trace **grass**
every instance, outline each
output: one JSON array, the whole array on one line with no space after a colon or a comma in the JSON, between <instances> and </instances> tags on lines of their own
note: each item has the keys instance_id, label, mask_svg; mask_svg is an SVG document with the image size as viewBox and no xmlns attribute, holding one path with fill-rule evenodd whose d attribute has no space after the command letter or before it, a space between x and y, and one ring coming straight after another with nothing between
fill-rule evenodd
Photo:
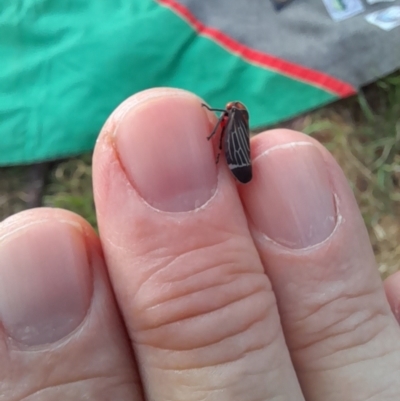
<instances>
[{"instance_id":1,"label":"grass","mask_svg":"<svg viewBox=\"0 0 400 401\"><path fill-rule=\"evenodd\" d=\"M302 131L318 139L331 151L343 169L355 194L368 230L377 260L379 270L383 278L400 269L400 70L364 89L357 97L350 98L281 125ZM59 162L51 170L49 181L45 188L44 205L69 209L83 216L96 228L96 223L91 178L91 154ZM0 169L0 219L24 209L26 197L23 190L25 182L26 167Z\"/></svg>"},{"instance_id":2,"label":"grass","mask_svg":"<svg viewBox=\"0 0 400 401\"><path fill-rule=\"evenodd\" d=\"M25 209L25 205L27 201L27 196L24 190L24 188L27 182L27 167L13 167L11 168L4 168L0 169L0 220Z\"/></svg>"},{"instance_id":3,"label":"grass","mask_svg":"<svg viewBox=\"0 0 400 401\"><path fill-rule=\"evenodd\" d=\"M44 206L62 208L70 210L82 216L97 230L97 225L94 204L92 185L92 181L91 154L87 154L80 157L66 160L58 164L51 172L49 179L49 183L46 187L43 202Z\"/></svg>"},{"instance_id":4,"label":"grass","mask_svg":"<svg viewBox=\"0 0 400 401\"><path fill-rule=\"evenodd\" d=\"M369 233L380 271L383 278L400 269L400 70L392 75L364 89L357 97L342 101L332 106L308 115L304 120L302 130L320 140L332 153L344 171L354 192Z\"/></svg>"}]
</instances>

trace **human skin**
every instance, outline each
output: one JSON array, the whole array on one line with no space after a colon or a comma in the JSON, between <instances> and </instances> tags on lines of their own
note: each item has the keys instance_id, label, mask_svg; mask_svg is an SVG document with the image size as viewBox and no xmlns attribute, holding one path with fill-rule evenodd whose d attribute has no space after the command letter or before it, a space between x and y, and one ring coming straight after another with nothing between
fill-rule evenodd
<instances>
[{"instance_id":1,"label":"human skin","mask_svg":"<svg viewBox=\"0 0 400 401\"><path fill-rule=\"evenodd\" d=\"M302 133L280 129L265 132L251 139L254 178L248 185L237 184L223 159L214 164L218 139L207 141L217 116L201 107L202 100L185 91L161 88L142 92L126 100L110 117L100 133L94 153L93 182L100 237L82 218L66 210L43 208L18 213L0 223L0 400L13 400L229 401L365 401L400 400L400 274L393 275L383 284L380 279L369 239L355 199L339 166L323 145Z\"/></svg>"}]
</instances>

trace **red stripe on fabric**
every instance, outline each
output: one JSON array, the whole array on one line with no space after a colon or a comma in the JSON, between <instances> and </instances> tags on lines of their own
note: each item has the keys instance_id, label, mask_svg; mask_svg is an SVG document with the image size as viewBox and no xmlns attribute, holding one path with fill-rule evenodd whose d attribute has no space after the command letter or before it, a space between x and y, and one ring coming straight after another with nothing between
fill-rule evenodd
<instances>
[{"instance_id":1,"label":"red stripe on fabric","mask_svg":"<svg viewBox=\"0 0 400 401\"><path fill-rule=\"evenodd\" d=\"M346 82L336 79L329 75L285 60L250 48L238 42L222 32L214 28L206 26L200 21L184 6L174 0L155 0L159 3L170 8L184 19L200 34L207 36L231 52L236 54L247 61L252 63L275 71L290 77L321 88L340 97L346 97L356 93L356 89Z\"/></svg>"}]
</instances>

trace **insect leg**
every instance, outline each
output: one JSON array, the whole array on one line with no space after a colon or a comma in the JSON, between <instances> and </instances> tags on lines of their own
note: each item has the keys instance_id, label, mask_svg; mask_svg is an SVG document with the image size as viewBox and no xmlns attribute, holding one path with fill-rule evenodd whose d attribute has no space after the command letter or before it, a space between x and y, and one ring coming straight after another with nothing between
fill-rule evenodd
<instances>
[{"instance_id":1,"label":"insect leg","mask_svg":"<svg viewBox=\"0 0 400 401\"><path fill-rule=\"evenodd\" d=\"M216 164L218 164L220 156L222 149L222 142L226 127L226 125L224 125L221 131L220 139L217 157L216 158Z\"/></svg>"},{"instance_id":2,"label":"insect leg","mask_svg":"<svg viewBox=\"0 0 400 401\"><path fill-rule=\"evenodd\" d=\"M219 144L219 149L221 152L222 148L222 144L224 133L225 135L226 124L225 124L222 129L221 132Z\"/></svg>"},{"instance_id":3,"label":"insect leg","mask_svg":"<svg viewBox=\"0 0 400 401\"><path fill-rule=\"evenodd\" d=\"M225 117L226 113L225 109L224 112L219 118L217 123L214 128L212 132L207 138L209 140L214 136L218 128L221 124L222 122Z\"/></svg>"}]
</instances>

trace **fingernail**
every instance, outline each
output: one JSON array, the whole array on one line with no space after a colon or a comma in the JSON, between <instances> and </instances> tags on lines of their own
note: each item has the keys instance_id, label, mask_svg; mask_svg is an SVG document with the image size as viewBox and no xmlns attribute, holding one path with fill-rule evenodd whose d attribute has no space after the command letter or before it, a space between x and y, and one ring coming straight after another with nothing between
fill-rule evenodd
<instances>
[{"instance_id":1,"label":"fingernail","mask_svg":"<svg viewBox=\"0 0 400 401\"><path fill-rule=\"evenodd\" d=\"M196 209L210 199L215 190L217 182L217 172L211 143L206 139L209 132L209 123L203 110L197 99L186 96L167 96L162 98L149 100L128 112L118 126L116 132L116 147L121 161L129 178L143 199L155 208L163 211L174 212L183 212Z\"/></svg>"},{"instance_id":2,"label":"fingernail","mask_svg":"<svg viewBox=\"0 0 400 401\"><path fill-rule=\"evenodd\" d=\"M332 191L328 172L321 154L317 147L307 142L300 142L277 146L268 150L255 159L254 164L255 175L251 184L244 193L244 202L253 221L266 236L283 246L294 249L303 249L321 243L333 232L336 222L336 212L334 196Z\"/></svg>"},{"instance_id":3,"label":"fingernail","mask_svg":"<svg viewBox=\"0 0 400 401\"><path fill-rule=\"evenodd\" d=\"M91 297L91 277L88 259L82 235L78 229L67 223L45 222L31 225L3 238L0 243L0 318L4 328L8 335L19 343L29 346L48 344L59 340L73 331L81 323L87 312Z\"/></svg>"}]
</instances>

